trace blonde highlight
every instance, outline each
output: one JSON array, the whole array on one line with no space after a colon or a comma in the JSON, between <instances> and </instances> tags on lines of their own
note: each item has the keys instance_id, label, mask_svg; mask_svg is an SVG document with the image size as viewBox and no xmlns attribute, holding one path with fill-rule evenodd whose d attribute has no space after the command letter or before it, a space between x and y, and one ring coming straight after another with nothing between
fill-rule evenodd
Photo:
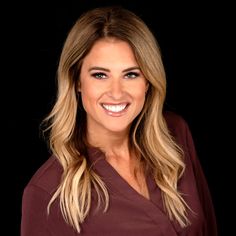
<instances>
[{"instance_id":1,"label":"blonde highlight","mask_svg":"<svg viewBox=\"0 0 236 236\"><path fill-rule=\"evenodd\" d=\"M171 220L176 220L183 227L188 225L187 211L188 207L177 188L177 183L186 168L183 159L183 152L169 132L163 114L163 107L166 89L166 80L159 47L154 37L142 20L128 10L113 8L100 8L88 12L81 16L69 33L63 48L57 73L58 81L58 91L57 100L51 112L44 121L47 126L46 131L50 131L50 148L62 166L63 170L61 181L48 206L48 212L50 212L50 206L59 198L61 211L65 220L80 233L80 225L88 215L91 204L91 189L95 188L98 198L98 204L104 206L104 211L108 210L109 200L109 195L105 184L97 174L91 169L87 159L86 149L88 145L86 139L86 115L78 95L78 89L80 69L84 58L97 39L105 37L116 37L129 43L132 47L138 63L149 84L144 107L140 115L134 121L130 136L132 145L152 171L156 183L161 190L166 211Z\"/></svg>"}]
</instances>

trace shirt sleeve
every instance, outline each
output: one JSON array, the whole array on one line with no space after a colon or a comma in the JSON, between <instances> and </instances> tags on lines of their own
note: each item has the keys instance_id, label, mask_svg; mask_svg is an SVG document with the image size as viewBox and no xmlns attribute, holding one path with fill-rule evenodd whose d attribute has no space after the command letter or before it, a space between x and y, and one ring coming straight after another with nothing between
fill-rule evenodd
<instances>
[{"instance_id":1,"label":"shirt sleeve","mask_svg":"<svg viewBox=\"0 0 236 236\"><path fill-rule=\"evenodd\" d=\"M186 123L186 140L188 151L189 151L195 177L200 200L203 211L205 218L205 229L204 235L218 236L217 235L217 226L214 208L212 200L207 181L204 174L202 167L197 155L193 139L188 125Z\"/></svg>"},{"instance_id":2,"label":"shirt sleeve","mask_svg":"<svg viewBox=\"0 0 236 236\"><path fill-rule=\"evenodd\" d=\"M32 185L28 185L25 189L23 194L22 203L22 208L21 229L21 236L52 236L52 234L48 231L47 224L47 219L48 215L46 209L47 211L47 205L49 201L49 194L42 189L36 186Z\"/></svg>"}]
</instances>

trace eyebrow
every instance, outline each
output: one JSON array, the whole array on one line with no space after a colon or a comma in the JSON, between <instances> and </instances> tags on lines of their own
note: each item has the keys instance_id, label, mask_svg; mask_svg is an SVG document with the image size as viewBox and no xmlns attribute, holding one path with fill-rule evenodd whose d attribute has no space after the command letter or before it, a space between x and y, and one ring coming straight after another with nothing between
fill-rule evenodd
<instances>
[{"instance_id":1,"label":"eyebrow","mask_svg":"<svg viewBox=\"0 0 236 236\"><path fill-rule=\"evenodd\" d=\"M89 72L93 70L100 70L108 72L110 72L110 70L106 68L100 67L94 66L96 67L93 67L89 68ZM123 72L125 72L133 70L140 70L140 67L134 66L135 67L130 67L122 71Z\"/></svg>"}]
</instances>

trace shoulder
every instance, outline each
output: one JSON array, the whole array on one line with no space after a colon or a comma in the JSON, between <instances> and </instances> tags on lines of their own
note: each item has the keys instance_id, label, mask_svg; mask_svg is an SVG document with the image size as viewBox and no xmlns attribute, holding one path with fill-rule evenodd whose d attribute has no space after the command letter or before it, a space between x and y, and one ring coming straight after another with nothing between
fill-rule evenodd
<instances>
[{"instance_id":1,"label":"shoulder","mask_svg":"<svg viewBox=\"0 0 236 236\"><path fill-rule=\"evenodd\" d=\"M36 188L40 189L45 192L46 192L51 195L53 193L54 193L57 188L58 184L59 185L62 173L62 168L56 157L52 155L47 161L42 164L32 177L26 186L25 189L30 188Z\"/></svg>"},{"instance_id":2,"label":"shoulder","mask_svg":"<svg viewBox=\"0 0 236 236\"><path fill-rule=\"evenodd\" d=\"M171 111L166 111L163 113L168 129L170 134L174 139L177 143L179 145L184 149L185 153L188 152L194 153L195 152L195 148L193 139L191 131L187 122L182 116Z\"/></svg>"},{"instance_id":3,"label":"shoulder","mask_svg":"<svg viewBox=\"0 0 236 236\"><path fill-rule=\"evenodd\" d=\"M55 156L51 156L47 161L42 164L32 177L24 189L22 199L22 206L21 229L21 235L51 235L51 228L54 224L58 228L57 222L57 218L53 216L49 218L47 209L49 201L56 190L61 178L62 168L59 163Z\"/></svg>"},{"instance_id":4,"label":"shoulder","mask_svg":"<svg viewBox=\"0 0 236 236\"><path fill-rule=\"evenodd\" d=\"M174 138L173 139L182 149L183 150L186 162L190 162L194 165L196 166L200 165L197 163L196 165L196 162L198 162L197 152L195 146L194 140L190 129L188 124L183 117L175 113L169 111L164 113L164 117L166 121L167 126L169 130L170 135Z\"/></svg>"},{"instance_id":5,"label":"shoulder","mask_svg":"<svg viewBox=\"0 0 236 236\"><path fill-rule=\"evenodd\" d=\"M163 114L165 120L168 128L172 135L177 136L184 135L189 128L187 123L185 119L180 115L171 111L165 111Z\"/></svg>"}]
</instances>

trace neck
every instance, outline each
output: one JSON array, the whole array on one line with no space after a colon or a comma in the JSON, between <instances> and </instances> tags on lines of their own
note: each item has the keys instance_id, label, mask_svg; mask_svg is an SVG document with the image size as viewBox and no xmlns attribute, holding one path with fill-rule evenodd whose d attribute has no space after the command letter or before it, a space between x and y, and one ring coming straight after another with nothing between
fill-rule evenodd
<instances>
[{"instance_id":1,"label":"neck","mask_svg":"<svg viewBox=\"0 0 236 236\"><path fill-rule=\"evenodd\" d=\"M126 154L130 153L129 149L129 135L128 131L116 132L107 132L103 133L99 132L92 132L88 131L88 136L87 136L89 144L93 146L98 147L108 156L130 156Z\"/></svg>"}]
</instances>

